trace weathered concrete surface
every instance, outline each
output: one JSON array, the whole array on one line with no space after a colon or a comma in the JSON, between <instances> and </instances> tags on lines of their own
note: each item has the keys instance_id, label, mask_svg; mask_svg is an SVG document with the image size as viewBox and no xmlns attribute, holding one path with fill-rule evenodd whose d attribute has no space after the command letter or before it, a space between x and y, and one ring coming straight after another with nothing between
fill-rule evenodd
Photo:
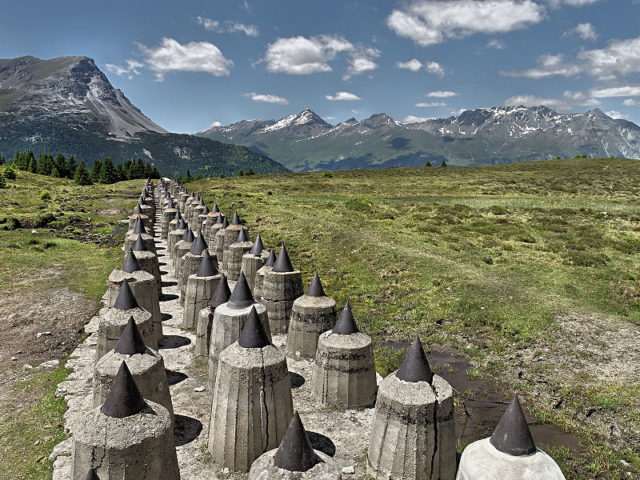
<instances>
[{"instance_id":1,"label":"weathered concrete surface","mask_svg":"<svg viewBox=\"0 0 640 480\"><path fill-rule=\"evenodd\" d=\"M151 218L144 214L132 214L129 218L128 231L132 231L134 227L138 217L140 218L143 224L148 231L153 231L153 222Z\"/></svg>"},{"instance_id":2,"label":"weathered concrete surface","mask_svg":"<svg viewBox=\"0 0 640 480\"><path fill-rule=\"evenodd\" d=\"M177 213L177 209L173 208L167 208L162 210L162 217L160 237L163 239L167 239L168 234L169 230L169 225Z\"/></svg>"},{"instance_id":3,"label":"weathered concrete surface","mask_svg":"<svg viewBox=\"0 0 640 480\"><path fill-rule=\"evenodd\" d=\"M175 256L174 254L175 250L175 246L182 238L186 230L187 229L179 229L175 228L168 233L167 244L167 252L169 252L166 257L170 258L172 265L174 264L175 260Z\"/></svg>"},{"instance_id":4,"label":"weathered concrete surface","mask_svg":"<svg viewBox=\"0 0 640 480\"><path fill-rule=\"evenodd\" d=\"M127 310L119 310L115 308L106 308L101 311L98 327L97 342L95 359L94 364L112 349L117 343L130 317L133 317L137 327L144 340L145 344L151 348L156 349L158 345L155 337L151 314L142 308L135 308Z\"/></svg>"},{"instance_id":5,"label":"weathered concrete surface","mask_svg":"<svg viewBox=\"0 0 640 480\"><path fill-rule=\"evenodd\" d=\"M255 276L253 292L255 298L262 299L263 295L263 287L266 274L272 270L272 266L263 265L262 267L258 269Z\"/></svg>"},{"instance_id":6,"label":"weathered concrete surface","mask_svg":"<svg viewBox=\"0 0 640 480\"><path fill-rule=\"evenodd\" d=\"M269 250L263 249L261 255L257 256L250 253L245 253L242 257L241 271L244 272L245 276L250 287L256 298L260 298L257 294L255 288L256 276L259 269L263 267L269 254Z\"/></svg>"},{"instance_id":7,"label":"weathered concrete surface","mask_svg":"<svg viewBox=\"0 0 640 480\"><path fill-rule=\"evenodd\" d=\"M242 269L243 261L243 255L249 251L252 247L253 243L249 241L245 242L238 242L236 241L229 246L225 253L223 268L226 272L228 279L236 282ZM251 287L251 283L249 283Z\"/></svg>"},{"instance_id":8,"label":"weathered concrete surface","mask_svg":"<svg viewBox=\"0 0 640 480\"><path fill-rule=\"evenodd\" d=\"M203 254L194 254L188 251L182 258L180 262L178 283L180 287L180 300L183 307L185 298L188 280L189 276L196 273L203 257Z\"/></svg>"},{"instance_id":9,"label":"weathered concrete surface","mask_svg":"<svg viewBox=\"0 0 640 480\"><path fill-rule=\"evenodd\" d=\"M319 337L312 383L312 390L317 401L321 404L347 408L373 406L376 393L376 374L371 339L366 335L360 332L349 335L335 334L328 330Z\"/></svg>"},{"instance_id":10,"label":"weathered concrete surface","mask_svg":"<svg viewBox=\"0 0 640 480\"><path fill-rule=\"evenodd\" d=\"M160 310L158 289L158 283L153 275L143 270L134 272L130 274L117 267L110 275L108 281L107 306L112 307L115 302L123 282L127 280L136 299L141 307L152 315L152 319L154 336L156 345L162 340L162 319Z\"/></svg>"},{"instance_id":11,"label":"weathered concrete surface","mask_svg":"<svg viewBox=\"0 0 640 480\"><path fill-rule=\"evenodd\" d=\"M382 381L378 391L370 443L367 456L369 474L379 480L402 478L421 480L454 480L456 468L456 444L453 393L451 386L441 377L434 375L432 385L425 381L409 382L398 379L394 371Z\"/></svg>"},{"instance_id":12,"label":"weathered concrete surface","mask_svg":"<svg viewBox=\"0 0 640 480\"><path fill-rule=\"evenodd\" d=\"M505 479L514 480L564 480L564 476L554 460L545 453L539 449L533 454L521 456L514 456L498 451L490 442L489 437L469 444L463 452L460 462L460 466L456 480L501 480Z\"/></svg>"},{"instance_id":13,"label":"weathered concrete surface","mask_svg":"<svg viewBox=\"0 0 640 480\"><path fill-rule=\"evenodd\" d=\"M315 449L315 453L321 458L322 462L315 465L310 469L304 472L294 472L282 469L274 465L274 459L277 449L273 449L262 455L253 463L249 472L249 480L342 480L341 467L329 456Z\"/></svg>"},{"instance_id":14,"label":"weathered concrete surface","mask_svg":"<svg viewBox=\"0 0 640 480\"><path fill-rule=\"evenodd\" d=\"M192 328L197 325L197 320L201 310L207 306L212 295L216 289L221 278L220 274L204 277L198 277L195 273L188 277L184 303L184 311L182 328Z\"/></svg>"},{"instance_id":15,"label":"weathered concrete surface","mask_svg":"<svg viewBox=\"0 0 640 480\"><path fill-rule=\"evenodd\" d=\"M303 294L303 288L301 272L298 269L291 272L276 272L271 269L265 271L264 279L261 286L261 301L267 308L271 330L275 333L287 333L288 327L294 301Z\"/></svg>"},{"instance_id":16,"label":"weathered concrete surface","mask_svg":"<svg viewBox=\"0 0 640 480\"><path fill-rule=\"evenodd\" d=\"M93 408L97 407L103 404L114 380L123 361L125 361L143 398L151 400L164 406L173 418L173 409L165 366L163 359L158 351L147 348L146 353L130 355L121 354L111 350L97 362L94 372L93 389Z\"/></svg>"},{"instance_id":17,"label":"weathered concrete surface","mask_svg":"<svg viewBox=\"0 0 640 480\"><path fill-rule=\"evenodd\" d=\"M288 428L293 412L290 379L285 356L274 345L268 345L262 348L243 348L236 342L221 352L214 386L208 449L215 462L234 471L248 472L254 460L266 451L277 447Z\"/></svg>"},{"instance_id":18,"label":"weathered concrete surface","mask_svg":"<svg viewBox=\"0 0 640 480\"><path fill-rule=\"evenodd\" d=\"M134 251L133 253L140 264L143 270L153 275L156 280L156 285L158 292L158 296L160 297L162 293L161 286L161 278L159 262L158 258L156 254L150 251Z\"/></svg>"},{"instance_id":19,"label":"weathered concrete surface","mask_svg":"<svg viewBox=\"0 0 640 480\"><path fill-rule=\"evenodd\" d=\"M128 233L125 238L124 248L123 248L126 258L127 253L132 249L136 242L139 236L141 236L144 244L148 251L155 253L157 253L156 250L154 238L150 235L146 234L142 234Z\"/></svg>"},{"instance_id":20,"label":"weathered concrete surface","mask_svg":"<svg viewBox=\"0 0 640 480\"><path fill-rule=\"evenodd\" d=\"M180 476L174 443L172 418L167 409L157 403L147 400L148 407L136 414L122 418L109 417L102 413L99 407L88 411L84 420L77 425L73 435L72 466L71 480L85 480L90 468L94 468L99 478L107 480L179 480Z\"/></svg>"},{"instance_id":21,"label":"weathered concrete surface","mask_svg":"<svg viewBox=\"0 0 640 480\"><path fill-rule=\"evenodd\" d=\"M287 339L287 354L291 356L298 356L306 358L314 359L316 354L318 339L321 334L333 328L337 319L336 301L326 296L318 297L303 295L295 300L293 304L289 325Z\"/></svg>"},{"instance_id":22,"label":"weathered concrete surface","mask_svg":"<svg viewBox=\"0 0 640 480\"><path fill-rule=\"evenodd\" d=\"M213 324L213 314L212 309L208 306L203 307L198 314L196 329L196 339L193 353L195 358L202 357L207 357L209 352L210 344L211 332Z\"/></svg>"}]
</instances>

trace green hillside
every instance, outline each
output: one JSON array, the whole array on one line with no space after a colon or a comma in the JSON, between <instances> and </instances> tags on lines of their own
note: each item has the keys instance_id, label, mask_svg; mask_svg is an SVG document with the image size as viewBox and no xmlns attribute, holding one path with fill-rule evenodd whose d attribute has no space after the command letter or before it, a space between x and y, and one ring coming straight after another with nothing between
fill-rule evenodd
<instances>
[{"instance_id":1,"label":"green hillside","mask_svg":"<svg viewBox=\"0 0 640 480\"><path fill-rule=\"evenodd\" d=\"M188 185L189 190L203 193L207 202L217 201L223 211L230 212L232 204L247 223L253 237L259 231L269 247L285 241L295 266L303 271L305 283L317 268L329 295L341 303L350 298L359 325L375 340L378 371L384 375L398 366L399 354L384 345L408 341L417 332L429 346L452 350L469 358L481 373L521 392L531 414L581 437L578 452L557 449L550 452L562 466L567 478L636 478L640 471L640 435L640 389L638 385L637 355L640 350L640 282L640 208L637 199L640 189L640 162L620 159L574 159L472 168L406 168L385 170L324 172L202 180Z\"/></svg>"}]
</instances>

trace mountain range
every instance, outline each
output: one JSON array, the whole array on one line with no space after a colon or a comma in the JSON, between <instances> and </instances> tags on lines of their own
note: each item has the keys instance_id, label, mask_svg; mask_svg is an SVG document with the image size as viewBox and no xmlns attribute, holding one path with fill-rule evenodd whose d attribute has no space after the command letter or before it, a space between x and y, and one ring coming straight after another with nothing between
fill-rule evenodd
<instances>
[{"instance_id":1,"label":"mountain range","mask_svg":"<svg viewBox=\"0 0 640 480\"><path fill-rule=\"evenodd\" d=\"M288 171L283 166L261 154L241 146L231 145L201 137L170 133L149 119L127 99L123 92L114 88L92 59L85 57L61 57L45 60L28 56L17 58L0 60L0 153L9 159L18 150L32 150L36 153L62 153L73 156L90 166L96 158L111 157L117 164L129 159L142 158L156 166L165 175L184 174L189 168L194 175L200 173L211 176L223 174L228 175L251 168L257 173L272 173Z\"/></svg>"},{"instance_id":2,"label":"mountain range","mask_svg":"<svg viewBox=\"0 0 640 480\"><path fill-rule=\"evenodd\" d=\"M532 107L518 106L485 108L465 111L459 115L441 119L432 119L415 123L402 123L381 112L358 122L355 117L333 126L309 109L278 120L246 120L227 126L215 126L196 135L246 146L250 149L268 156L294 171L325 170L359 168L382 168L400 166L422 166L428 161L435 165L445 162L451 165L466 166L571 157L582 155L593 157L640 157L640 127L629 121L609 117L597 108L581 114L562 114L544 106Z\"/></svg>"}]
</instances>

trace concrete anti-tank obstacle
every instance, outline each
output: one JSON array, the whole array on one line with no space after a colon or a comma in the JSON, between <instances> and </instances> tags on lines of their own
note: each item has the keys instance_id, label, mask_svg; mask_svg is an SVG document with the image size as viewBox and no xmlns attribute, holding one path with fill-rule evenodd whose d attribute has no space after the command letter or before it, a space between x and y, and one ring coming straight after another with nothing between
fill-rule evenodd
<instances>
[{"instance_id":1,"label":"concrete anti-tank obstacle","mask_svg":"<svg viewBox=\"0 0 640 480\"><path fill-rule=\"evenodd\" d=\"M377 386L373 351L371 338L358 330L348 300L333 329L320 335L318 343L312 380L312 396L321 404L350 408L370 406L374 404Z\"/></svg>"},{"instance_id":2,"label":"concrete anti-tank obstacle","mask_svg":"<svg viewBox=\"0 0 640 480\"><path fill-rule=\"evenodd\" d=\"M445 380L432 372L419 338L416 336L406 354L399 370L390 374L382 381L378 390L373 423L367 457L367 466L368 474L377 479L454 480L456 468L456 443L454 413L453 390Z\"/></svg>"},{"instance_id":3,"label":"concrete anti-tank obstacle","mask_svg":"<svg viewBox=\"0 0 640 480\"><path fill-rule=\"evenodd\" d=\"M279 447L261 455L258 459L254 461L249 472L248 480L341 480L342 476L340 468L332 458L322 452L314 450L300 418L296 411L293 417Z\"/></svg>"},{"instance_id":4,"label":"concrete anti-tank obstacle","mask_svg":"<svg viewBox=\"0 0 640 480\"><path fill-rule=\"evenodd\" d=\"M99 320L98 327L95 363L112 349L117 343L130 318L133 317L140 332L144 339L146 345L156 350L158 346L155 337L151 313L148 312L140 307L126 279L122 285L113 307L109 308L105 314Z\"/></svg>"},{"instance_id":5,"label":"concrete anti-tank obstacle","mask_svg":"<svg viewBox=\"0 0 640 480\"><path fill-rule=\"evenodd\" d=\"M228 302L218 306L215 310L211 332L208 365L208 383L211 387L215 381L219 357L222 351L237 340L251 312L255 310L270 342L271 340L271 333L266 308L262 304L255 301L248 286L245 276L241 273Z\"/></svg>"},{"instance_id":6,"label":"concrete anti-tank obstacle","mask_svg":"<svg viewBox=\"0 0 640 480\"><path fill-rule=\"evenodd\" d=\"M151 314L155 338L158 344L162 339L162 319L160 310L159 299L157 282L153 275L143 270L133 251L129 251L122 269L117 268L113 270L108 279L107 307L113 307L118 296L121 287L124 281L127 281L135 297L138 301L140 306Z\"/></svg>"},{"instance_id":7,"label":"concrete anti-tank obstacle","mask_svg":"<svg viewBox=\"0 0 640 480\"><path fill-rule=\"evenodd\" d=\"M222 351L214 387L209 434L208 449L215 463L235 471L247 472L254 460L265 452L278 446L286 431L293 413L291 385L285 357L270 341L255 308L251 307L250 313L236 342Z\"/></svg>"},{"instance_id":8,"label":"concrete anti-tank obstacle","mask_svg":"<svg viewBox=\"0 0 640 480\"><path fill-rule=\"evenodd\" d=\"M231 245L236 242L241 230L247 230L247 227L243 225L237 212L234 212L231 222L224 230L223 251L223 256L221 260L222 264L226 266L225 259L228 254Z\"/></svg>"},{"instance_id":9,"label":"concrete anti-tank obstacle","mask_svg":"<svg viewBox=\"0 0 640 480\"><path fill-rule=\"evenodd\" d=\"M206 248L203 252L200 264L195 274L192 274L188 277L184 303L183 319L182 328L192 328L197 326L198 315L204 307L205 308L221 280L221 275L218 270L215 259L215 257L211 257Z\"/></svg>"},{"instance_id":10,"label":"concrete anti-tank obstacle","mask_svg":"<svg viewBox=\"0 0 640 480\"><path fill-rule=\"evenodd\" d=\"M153 275L156 280L156 283L159 299L162 294L161 285L161 276L158 258L156 254L147 250L145 244L140 236L136 241L131 250L144 271Z\"/></svg>"},{"instance_id":11,"label":"concrete anti-tank obstacle","mask_svg":"<svg viewBox=\"0 0 640 480\"><path fill-rule=\"evenodd\" d=\"M197 229L202 235L204 224L210 211L207 205L206 204L202 206L204 208L196 207L196 211L195 214L197 214L196 221Z\"/></svg>"},{"instance_id":12,"label":"concrete anti-tank obstacle","mask_svg":"<svg viewBox=\"0 0 640 480\"><path fill-rule=\"evenodd\" d=\"M247 228L240 230L237 238L234 243L231 244L226 251L224 259L224 269L228 277L232 282L237 280L242 269L243 255L252 249L253 243L249 240Z\"/></svg>"},{"instance_id":13,"label":"concrete anti-tank obstacle","mask_svg":"<svg viewBox=\"0 0 640 480\"><path fill-rule=\"evenodd\" d=\"M564 476L558 466L552 458L544 452L536 447L530 432L517 395L514 395L491 437L474 442L467 446L463 452L461 457L456 480L500 480L504 479L515 480L542 479L549 480L564 480Z\"/></svg>"},{"instance_id":14,"label":"concrete anti-tank obstacle","mask_svg":"<svg viewBox=\"0 0 640 480\"><path fill-rule=\"evenodd\" d=\"M129 218L128 231L134 231L136 221L140 218L147 231L152 231L153 227L153 223L150 218L146 215L141 213L141 209L137 205L132 214Z\"/></svg>"},{"instance_id":15,"label":"concrete anti-tank obstacle","mask_svg":"<svg viewBox=\"0 0 640 480\"><path fill-rule=\"evenodd\" d=\"M93 469L100 480L179 480L180 476L176 451L174 441L172 416L164 406L151 400L143 398L124 360L102 406L92 409L77 426L73 435L71 480L86 480L88 471Z\"/></svg>"},{"instance_id":16,"label":"concrete anti-tank obstacle","mask_svg":"<svg viewBox=\"0 0 640 480\"><path fill-rule=\"evenodd\" d=\"M267 257L263 266L257 270L255 277L254 286L254 291L256 298L262 298L262 292L264 283L264 279L267 272L271 271L276 261L276 256L272 248L268 253Z\"/></svg>"},{"instance_id":17,"label":"concrete anti-tank obstacle","mask_svg":"<svg viewBox=\"0 0 640 480\"><path fill-rule=\"evenodd\" d=\"M129 369L143 397L163 405L173 417L173 409L167 376L162 356L158 352L147 347L132 317L131 316L114 349L102 357L97 363L94 370L93 393L93 408L103 404L120 367L122 362L126 360Z\"/></svg>"},{"instance_id":18,"label":"concrete anti-tank obstacle","mask_svg":"<svg viewBox=\"0 0 640 480\"><path fill-rule=\"evenodd\" d=\"M214 204L212 208L206 216L203 222L201 230L203 233L205 239L209 245L213 246L214 242L214 238L215 232L212 233L212 227L217 223L219 218L221 215L218 205L214 201Z\"/></svg>"},{"instance_id":19,"label":"concrete anti-tank obstacle","mask_svg":"<svg viewBox=\"0 0 640 480\"><path fill-rule=\"evenodd\" d=\"M175 246L182 238L186 232L187 228L187 225L183 218L180 218L176 223L175 228L169 232L167 240L167 248L166 252L170 260L175 264Z\"/></svg>"},{"instance_id":20,"label":"concrete anti-tank obstacle","mask_svg":"<svg viewBox=\"0 0 640 480\"><path fill-rule=\"evenodd\" d=\"M189 252L196 238L193 232L188 226L181 240L176 243L174 247L174 264L175 276L179 283L180 282L181 274L181 265L183 257Z\"/></svg>"},{"instance_id":21,"label":"concrete anti-tank obstacle","mask_svg":"<svg viewBox=\"0 0 640 480\"><path fill-rule=\"evenodd\" d=\"M156 207L155 200L152 193L152 187L146 185L142 192L139 200L143 207L143 210L145 206L150 207L150 217L155 221L156 211Z\"/></svg>"},{"instance_id":22,"label":"concrete anti-tank obstacle","mask_svg":"<svg viewBox=\"0 0 640 480\"><path fill-rule=\"evenodd\" d=\"M219 264L223 263L224 253L224 247L225 231L229 226L228 218L225 216L221 216L221 223L215 225L211 228L216 230L215 233L213 247Z\"/></svg>"},{"instance_id":23,"label":"concrete anti-tank obstacle","mask_svg":"<svg viewBox=\"0 0 640 480\"><path fill-rule=\"evenodd\" d=\"M138 218L132 231L128 232L126 236L123 251L124 249L125 254L134 247L133 246L140 237L144 243L147 250L156 253L155 241L153 237L147 231L142 222L140 218Z\"/></svg>"},{"instance_id":24,"label":"concrete anti-tank obstacle","mask_svg":"<svg viewBox=\"0 0 640 480\"><path fill-rule=\"evenodd\" d=\"M185 213L186 207L186 202L190 196L189 192L183 191L177 196L178 200L178 208L182 215L186 214Z\"/></svg>"},{"instance_id":25,"label":"concrete anti-tank obstacle","mask_svg":"<svg viewBox=\"0 0 640 480\"><path fill-rule=\"evenodd\" d=\"M221 305L228 302L231 294L225 274L221 274L221 276L207 306L199 311L196 330L196 339L194 349L194 357L204 357L208 356L214 315L216 308Z\"/></svg>"},{"instance_id":26,"label":"concrete anti-tank obstacle","mask_svg":"<svg viewBox=\"0 0 640 480\"><path fill-rule=\"evenodd\" d=\"M169 201L166 207L162 209L161 232L161 239L168 239L169 225L170 223L178 212L171 198L169 198Z\"/></svg>"},{"instance_id":27,"label":"concrete anti-tank obstacle","mask_svg":"<svg viewBox=\"0 0 640 480\"><path fill-rule=\"evenodd\" d=\"M287 333L293 305L294 301L303 294L302 276L300 271L295 269L292 265L284 244L283 244L275 263L270 271L266 271L261 290L261 302L266 306L269 318L272 333Z\"/></svg>"},{"instance_id":28,"label":"concrete anti-tank obstacle","mask_svg":"<svg viewBox=\"0 0 640 480\"><path fill-rule=\"evenodd\" d=\"M189 276L195 273L198 269L202 260L204 251L208 249L208 246L200 233L195 238L188 252L184 254L180 262L180 272L178 278L178 285L180 289L180 303L184 306L187 285ZM214 256L213 258L216 263L216 270L218 269L217 260Z\"/></svg>"},{"instance_id":29,"label":"concrete anti-tank obstacle","mask_svg":"<svg viewBox=\"0 0 640 480\"><path fill-rule=\"evenodd\" d=\"M195 226L196 228L197 218L197 213L195 209L200 205L202 200L198 194L190 204L187 204L187 215L188 222L192 227L193 230Z\"/></svg>"},{"instance_id":30,"label":"concrete anti-tank obstacle","mask_svg":"<svg viewBox=\"0 0 640 480\"><path fill-rule=\"evenodd\" d=\"M306 294L296 299L293 303L287 338L287 354L293 356L314 359L316 354L318 339L323 332L333 329L337 318L336 301L326 295L317 272L315 272Z\"/></svg>"},{"instance_id":31,"label":"concrete anti-tank obstacle","mask_svg":"<svg viewBox=\"0 0 640 480\"><path fill-rule=\"evenodd\" d=\"M181 219L183 218L179 210L176 210L176 211L173 217L170 221L168 225L167 240L168 243L168 233L172 232L172 231L176 230L178 224Z\"/></svg>"},{"instance_id":32,"label":"concrete anti-tank obstacle","mask_svg":"<svg viewBox=\"0 0 640 480\"><path fill-rule=\"evenodd\" d=\"M250 250L242 256L241 272L244 272L246 278L252 291L258 296L255 290L255 283L257 271L263 267L269 255L269 252L265 250L260 234L258 233L257 237Z\"/></svg>"},{"instance_id":33,"label":"concrete anti-tank obstacle","mask_svg":"<svg viewBox=\"0 0 640 480\"><path fill-rule=\"evenodd\" d=\"M149 219L152 224L153 224L154 216L154 212L152 208L148 205L144 204L140 200L135 208L134 213L139 215L143 215Z\"/></svg>"}]
</instances>

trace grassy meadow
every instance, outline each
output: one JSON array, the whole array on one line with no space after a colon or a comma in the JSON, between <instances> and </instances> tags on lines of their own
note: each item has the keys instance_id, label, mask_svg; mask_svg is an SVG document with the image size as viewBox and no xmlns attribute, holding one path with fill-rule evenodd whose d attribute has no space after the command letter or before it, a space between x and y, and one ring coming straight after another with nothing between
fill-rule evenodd
<instances>
[{"instance_id":1,"label":"grassy meadow","mask_svg":"<svg viewBox=\"0 0 640 480\"><path fill-rule=\"evenodd\" d=\"M28 302L42 304L42 318L33 319L34 323L40 321L39 330L53 330L46 316L60 308L63 321L68 307L78 318L87 320L98 310L98 301L106 289L106 279L113 268L122 261L121 243L124 237L123 227L117 223L134 207L145 180L139 180L107 185L79 186L69 180L36 175L17 170L17 180L7 180L8 188L0 190L0 297L13 306L0 314L4 317L26 307ZM30 336L23 344L13 340L18 337L22 324L3 323L3 349L16 361L7 360L0 365L3 377L0 409L0 478L16 480L39 480L51 478L52 464L47 459L54 446L65 438L62 422L66 403L54 396L56 385L65 379L69 372L64 368L64 354L75 346L72 339L63 347L53 343L49 352L31 352L31 345L43 341ZM56 369L25 368L25 364L41 361L43 354L45 359L59 358L63 363ZM75 305L60 305L60 292L67 292Z\"/></svg>"},{"instance_id":2,"label":"grassy meadow","mask_svg":"<svg viewBox=\"0 0 640 480\"><path fill-rule=\"evenodd\" d=\"M521 392L529 411L541 421L553 423L581 437L580 454L563 451L552 452L569 478L640 478L640 431L640 399L637 382L637 362L622 362L615 354L601 359L600 354L615 348L637 360L640 325L640 223L640 161L616 159L572 159L474 168L407 168L366 171L342 171L208 179L186 185L189 190L201 193L210 205L215 200L226 214L237 210L253 237L258 231L269 248L285 242L296 268L302 270L306 284L317 269L328 293L341 305L349 298L360 327L375 339L377 370L384 375L398 367L401 356L384 345L408 340L417 332L428 346L450 349L468 358L478 370Z\"/></svg>"}]
</instances>

